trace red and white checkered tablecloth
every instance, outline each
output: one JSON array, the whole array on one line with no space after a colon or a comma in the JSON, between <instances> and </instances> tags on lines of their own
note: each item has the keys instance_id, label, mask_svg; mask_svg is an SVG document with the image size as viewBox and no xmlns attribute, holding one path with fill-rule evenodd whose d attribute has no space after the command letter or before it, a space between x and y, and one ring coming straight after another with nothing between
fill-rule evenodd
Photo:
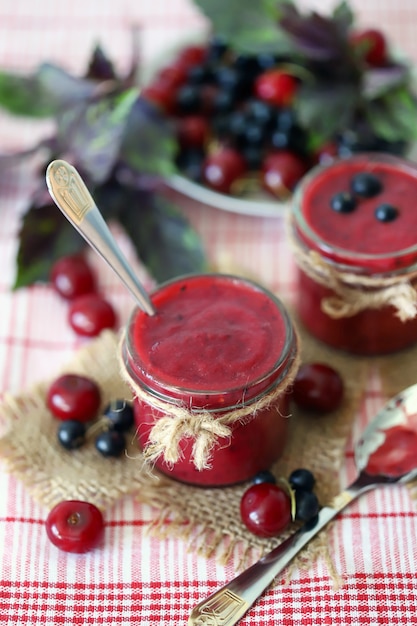
<instances>
[{"instance_id":1,"label":"red and white checkered tablecloth","mask_svg":"<svg viewBox=\"0 0 417 626\"><path fill-rule=\"evenodd\" d=\"M154 512L128 497L105 512L106 532L104 547L84 555L67 555L50 544L43 527L47 510L34 501L19 482L0 467L0 625L128 625L186 625L192 606L236 574L233 561L225 567L189 552L181 540L170 537L158 540L146 533ZM406 488L397 487L373 492L346 510L333 527L330 537L333 562L342 579L339 588L335 588L324 561L320 560L306 571L296 571L288 585L279 585L266 593L242 620L242 624L297 626L417 625L417 511ZM73 0L61 3L44 0L0 0L0 67L25 72L48 58L75 72L82 72L94 44L99 40L120 69L128 67L130 51L130 23L140 23L143 31L142 51L145 64L152 61L167 48L206 29L204 20L189 0ZM66 306L46 285L12 292L20 215L24 211L31 183L23 169L0 180L0 393L17 393L39 381L51 378L81 344L65 322ZM290 301L294 294L293 267L285 244L282 219L242 216L196 205L185 212L204 240L210 258L215 260L226 253L232 262L250 272ZM417 3L413 0L356 0L353 4L362 25L380 25L406 54L417 61ZM45 136L49 123L17 120L0 111L0 152L34 144L35 138ZM130 297L105 266L93 253L90 258L99 276L100 286L117 309L121 322L126 320L133 304ZM378 381L371 379L352 434L352 442L383 402ZM340 481L343 486L355 476L351 441ZM115 232L133 264L138 264L121 233ZM315 6L323 10L334 3L316 0Z\"/></svg>"}]
</instances>

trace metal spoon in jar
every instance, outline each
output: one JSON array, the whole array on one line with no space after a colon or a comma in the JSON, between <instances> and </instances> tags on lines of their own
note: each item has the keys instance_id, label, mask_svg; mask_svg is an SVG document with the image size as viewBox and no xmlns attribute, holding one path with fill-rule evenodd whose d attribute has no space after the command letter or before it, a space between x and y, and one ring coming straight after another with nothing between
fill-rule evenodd
<instances>
[{"instance_id":1,"label":"metal spoon in jar","mask_svg":"<svg viewBox=\"0 0 417 626\"><path fill-rule=\"evenodd\" d=\"M49 192L55 203L69 221L79 232L89 244L109 265L132 293L140 308L150 315L155 315L155 310L151 301L143 286L133 272L116 243L109 229L84 182L76 169L64 160L55 160L49 164L46 173L46 181Z\"/></svg>"},{"instance_id":2,"label":"metal spoon in jar","mask_svg":"<svg viewBox=\"0 0 417 626\"><path fill-rule=\"evenodd\" d=\"M375 417L362 436L355 449L355 460L359 473L354 482L333 499L330 504L322 508L314 521L306 523L287 539L257 562L199 604L194 608L189 618L188 625L233 626L239 621L273 580L314 536L348 505L359 496L381 485L403 484L417 478L417 384L406 389L390 400Z\"/></svg>"}]
</instances>

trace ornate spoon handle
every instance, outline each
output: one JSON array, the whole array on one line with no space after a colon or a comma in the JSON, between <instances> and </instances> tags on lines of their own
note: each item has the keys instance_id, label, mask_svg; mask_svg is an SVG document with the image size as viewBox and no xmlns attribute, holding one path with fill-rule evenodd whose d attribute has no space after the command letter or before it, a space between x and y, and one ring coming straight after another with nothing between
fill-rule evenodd
<instances>
[{"instance_id":1,"label":"ornate spoon handle","mask_svg":"<svg viewBox=\"0 0 417 626\"><path fill-rule=\"evenodd\" d=\"M150 299L143 286L133 272L116 243L84 182L76 169L64 160L55 160L49 164L46 174L46 180L49 192L58 207L89 244L111 267L131 292L140 307L149 315L155 315L155 310Z\"/></svg>"},{"instance_id":2,"label":"ornate spoon handle","mask_svg":"<svg viewBox=\"0 0 417 626\"><path fill-rule=\"evenodd\" d=\"M353 484L334 498L330 506L323 507L314 522L305 524L269 553L200 603L193 609L189 618L188 626L233 626L240 620L273 580L291 561L304 546L346 506L365 491L375 488L376 484L371 483L359 476Z\"/></svg>"}]
</instances>

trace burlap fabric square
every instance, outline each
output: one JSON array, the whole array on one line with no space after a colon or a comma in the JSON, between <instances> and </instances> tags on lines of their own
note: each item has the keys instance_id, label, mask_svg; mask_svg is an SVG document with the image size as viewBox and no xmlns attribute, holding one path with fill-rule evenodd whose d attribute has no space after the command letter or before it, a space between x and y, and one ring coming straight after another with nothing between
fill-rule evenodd
<instances>
[{"instance_id":1,"label":"burlap fabric square","mask_svg":"<svg viewBox=\"0 0 417 626\"><path fill-rule=\"evenodd\" d=\"M57 441L57 424L46 407L45 400L50 381L46 381L15 396L6 396L0 408L3 433L0 442L0 453L9 471L21 480L34 498L50 508L60 500L73 498L87 500L104 509L122 497L131 496L152 506L154 510L154 521L149 530L157 534L172 533L181 536L191 549L206 557L214 556L223 564L238 550L241 566L258 557L279 543L284 537L268 540L258 538L248 532L240 521L239 510L240 498L247 484L226 488L205 488L193 487L173 481L146 466L132 432L125 455L120 458L110 460L99 456L92 443L70 452L63 449ZM338 472L344 457L345 447L366 382L370 365L368 361L332 352L302 334L302 360L329 362L340 371L345 381L345 398L340 409L328 415L314 418L295 409L290 418L290 439L284 455L272 470L278 476L286 477L296 467L307 467L314 472L317 482L317 495L323 505L339 492ZM116 397L130 399L131 394L120 376L117 355L119 336L115 333L107 331L77 352L63 371L83 374L95 380L102 390L103 406ZM295 565L307 565L319 554L329 559L326 536L324 531L302 554ZM382 361L383 368L389 372L391 360ZM394 381L388 391L396 392Z\"/></svg>"}]
</instances>

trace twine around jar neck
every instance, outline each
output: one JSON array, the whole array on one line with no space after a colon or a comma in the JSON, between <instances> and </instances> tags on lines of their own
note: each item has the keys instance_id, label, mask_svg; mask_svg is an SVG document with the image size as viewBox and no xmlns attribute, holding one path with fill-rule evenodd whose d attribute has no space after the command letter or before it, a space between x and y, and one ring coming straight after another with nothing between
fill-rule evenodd
<instances>
[{"instance_id":1,"label":"twine around jar neck","mask_svg":"<svg viewBox=\"0 0 417 626\"><path fill-rule=\"evenodd\" d=\"M379 309L390 305L394 307L396 316L403 322L414 318L417 313L417 293L412 284L412 280L417 277L417 269L413 272L408 272L406 278L404 274L392 275L364 275L340 270L337 266L329 263L318 251L307 249L298 239L290 218L287 222L287 234L291 249L298 267L311 279L334 293L321 299L321 310L331 318L336 319L353 316L367 309Z\"/></svg>"},{"instance_id":2,"label":"twine around jar neck","mask_svg":"<svg viewBox=\"0 0 417 626\"><path fill-rule=\"evenodd\" d=\"M184 438L194 438L191 457L196 469L200 471L211 467L211 455L213 448L219 439L223 438L227 439L232 436L232 425L237 422L246 423L255 418L257 413L272 406L275 402L291 385L299 368L300 360L297 346L288 366L286 374L277 385L257 400L246 403L242 400L242 405L227 411L212 411L201 409L191 409L187 406L165 401L156 397L133 379L126 366L123 359L123 350L119 349L119 360L121 375L132 391L136 398L163 413L164 415L157 419L150 432L147 444L143 451L144 460L152 464L161 457L169 465L175 464L181 457L180 441ZM121 339L121 349L125 340L124 333ZM295 342L298 347L298 337Z\"/></svg>"}]
</instances>

